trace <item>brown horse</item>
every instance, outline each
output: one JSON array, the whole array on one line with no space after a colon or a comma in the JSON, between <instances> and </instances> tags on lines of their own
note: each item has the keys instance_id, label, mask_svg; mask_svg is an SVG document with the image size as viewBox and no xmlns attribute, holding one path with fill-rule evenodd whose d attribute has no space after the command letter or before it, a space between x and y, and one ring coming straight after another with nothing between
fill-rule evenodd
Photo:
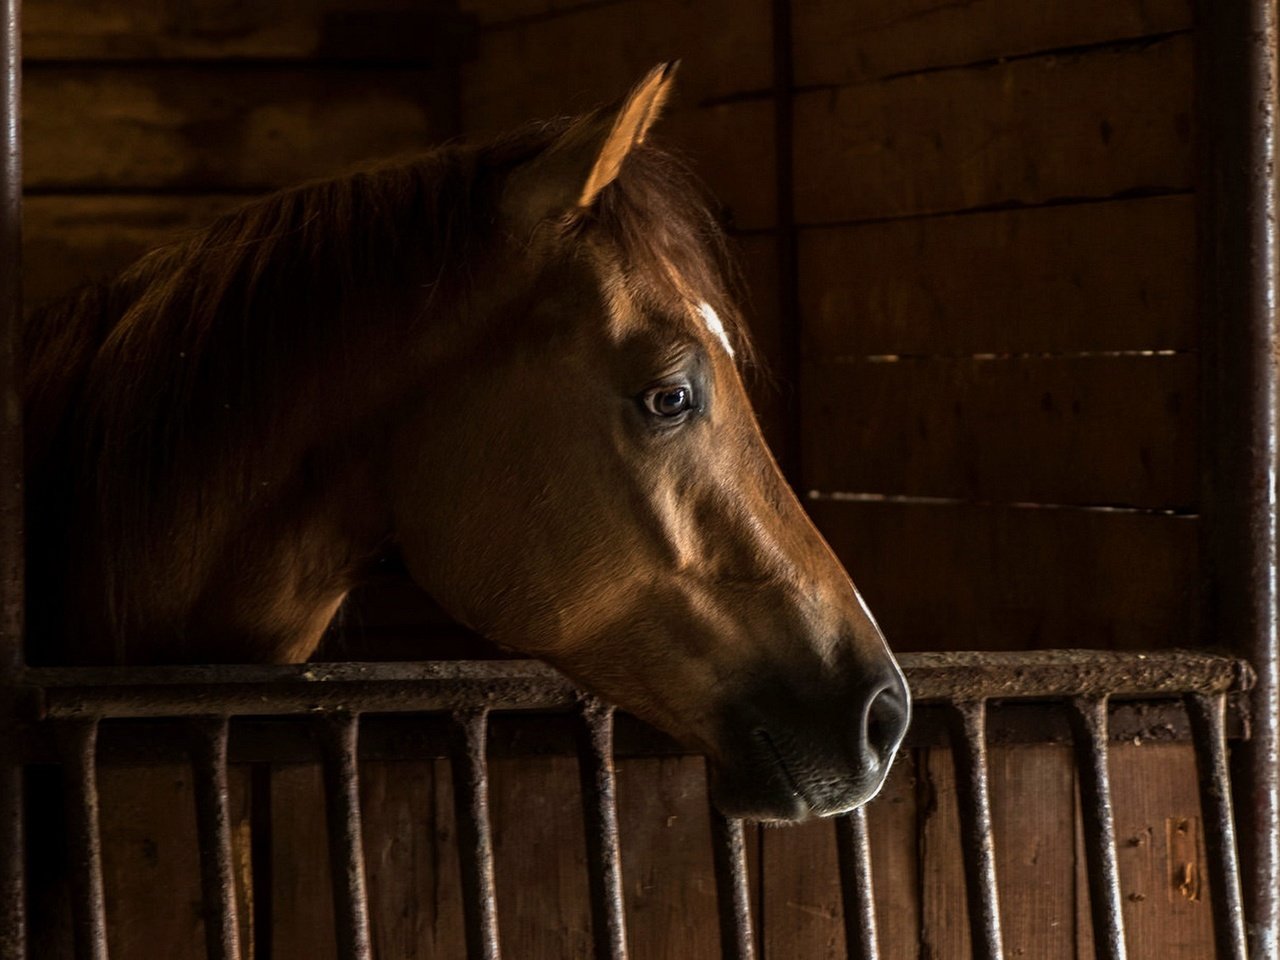
<instances>
[{"instance_id":1,"label":"brown horse","mask_svg":"<svg viewBox=\"0 0 1280 960\"><path fill-rule=\"evenodd\" d=\"M400 556L415 581L459 622L503 645L550 661L579 682L708 754L726 811L777 820L845 812L878 790L909 720L909 698L901 673L847 575L801 509L764 445L736 366L750 351L727 279L723 237L683 167L644 140L670 89L672 68L659 66L615 109L284 191L250 204L35 319L26 342L32 656L62 662L304 661L345 598L383 556Z\"/></svg>"}]
</instances>

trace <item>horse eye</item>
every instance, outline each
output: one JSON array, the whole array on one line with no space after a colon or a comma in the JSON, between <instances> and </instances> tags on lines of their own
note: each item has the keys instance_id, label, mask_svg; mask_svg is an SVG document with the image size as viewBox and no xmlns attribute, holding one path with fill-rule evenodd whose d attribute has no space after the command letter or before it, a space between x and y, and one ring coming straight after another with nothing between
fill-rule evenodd
<instances>
[{"instance_id":1,"label":"horse eye","mask_svg":"<svg viewBox=\"0 0 1280 960\"><path fill-rule=\"evenodd\" d=\"M687 385L663 387L648 391L644 397L644 405L649 412L659 417L668 418L676 417L693 408L693 390Z\"/></svg>"}]
</instances>

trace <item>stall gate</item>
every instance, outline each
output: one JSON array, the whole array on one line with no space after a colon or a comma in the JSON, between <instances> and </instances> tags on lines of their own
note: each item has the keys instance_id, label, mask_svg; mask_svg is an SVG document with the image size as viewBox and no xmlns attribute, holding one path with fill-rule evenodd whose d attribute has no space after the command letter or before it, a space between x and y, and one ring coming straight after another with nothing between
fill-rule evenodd
<instances>
[{"instance_id":1,"label":"stall gate","mask_svg":"<svg viewBox=\"0 0 1280 960\"><path fill-rule=\"evenodd\" d=\"M1208 534L1212 639L1231 653L1169 652L906 653L901 659L920 709L910 737L914 743L951 743L956 764L966 893L974 957L1003 957L986 746L1002 739L1073 742L1078 755L1093 936L1098 957L1127 956L1107 759L1110 739L1189 735L1197 751L1218 956L1262 960L1278 957L1277 686L1277 436L1279 423L1275 187L1276 31L1273 5L1255 2L1217 5L1203 13L1199 86L1203 120L1202 307L1208 336L1204 359ZM572 717L572 734L551 746L578 756L586 821L592 933L597 957L627 956L615 779L615 718L612 709L574 689L550 668L527 662L433 662L417 664L313 664L305 667L33 668L23 664L21 433L14 349L21 317L21 190L19 0L3 0L4 215L0 262L0 377L5 395L0 467L0 601L0 957L27 957L23 782L35 765L59 764L64 774L75 952L80 959L106 960L107 946L97 785L99 738L136 720L169 720L169 745L186 755L193 771L208 957L223 960L248 955L251 945L241 944L228 806L227 761L253 718L288 718L311 732L323 767L336 935L343 960L372 957L356 761L371 754L380 724L412 729L419 756L449 758L453 766L467 955L499 958L494 858L488 807L489 718L548 714ZM723 957L757 956L741 823L711 814ZM847 949L854 958L879 957L866 818L860 810L837 823ZM619 720L629 750L673 751L662 738Z\"/></svg>"}]
</instances>

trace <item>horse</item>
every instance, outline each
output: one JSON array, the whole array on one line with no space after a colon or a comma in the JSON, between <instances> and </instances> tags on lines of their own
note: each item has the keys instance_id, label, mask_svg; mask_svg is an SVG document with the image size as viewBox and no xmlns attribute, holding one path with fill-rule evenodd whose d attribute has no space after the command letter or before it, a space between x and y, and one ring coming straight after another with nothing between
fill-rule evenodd
<instances>
[{"instance_id":1,"label":"horse","mask_svg":"<svg viewBox=\"0 0 1280 960\"><path fill-rule=\"evenodd\" d=\"M347 595L391 556L457 622L505 648L546 660L574 681L708 756L714 801L728 814L777 822L838 815L865 803L881 786L910 719L910 693L880 629L846 573L791 491L763 439L741 378L751 356L725 236L703 191L684 163L648 140L674 82L674 65L661 64L613 106L476 144L457 143L259 198L33 317L24 338L31 659L59 663L302 662L310 656Z\"/></svg>"}]
</instances>

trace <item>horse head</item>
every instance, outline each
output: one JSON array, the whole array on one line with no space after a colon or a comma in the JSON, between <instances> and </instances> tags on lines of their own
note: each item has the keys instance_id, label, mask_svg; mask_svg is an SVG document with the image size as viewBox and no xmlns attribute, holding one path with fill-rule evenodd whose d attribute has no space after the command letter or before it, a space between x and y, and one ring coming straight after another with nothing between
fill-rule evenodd
<instances>
[{"instance_id":1,"label":"horse head","mask_svg":"<svg viewBox=\"0 0 1280 960\"><path fill-rule=\"evenodd\" d=\"M903 677L878 627L847 574L804 512L763 441L738 369L749 348L725 272L719 230L677 161L644 141L672 86L670 65L655 68L619 106L581 118L529 147L502 146L510 160L495 172L492 243L477 266L465 308L477 331L468 348L435 369L393 435L388 460L393 531L413 578L459 621L509 648L548 660L580 683L706 753L713 770L716 801L728 813L781 821L843 813L877 792L907 728L911 704Z\"/></svg>"}]
</instances>

